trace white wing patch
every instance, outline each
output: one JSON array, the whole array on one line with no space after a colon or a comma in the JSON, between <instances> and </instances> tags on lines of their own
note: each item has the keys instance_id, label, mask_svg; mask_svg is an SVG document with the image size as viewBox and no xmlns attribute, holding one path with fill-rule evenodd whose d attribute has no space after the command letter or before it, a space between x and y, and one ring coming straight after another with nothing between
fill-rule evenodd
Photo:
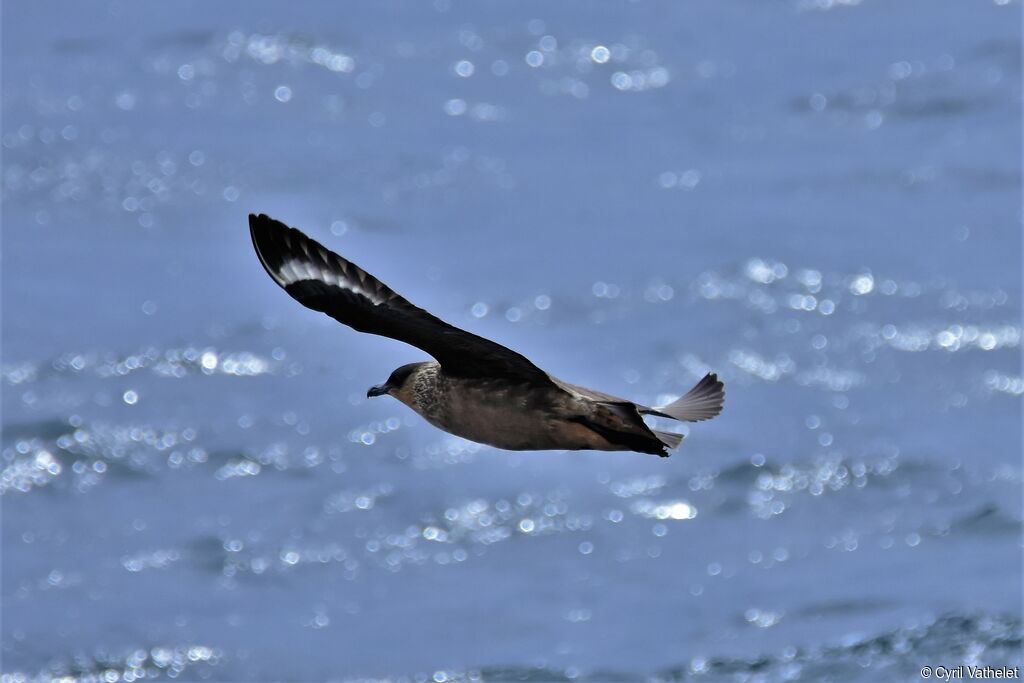
<instances>
[{"instance_id":1,"label":"white wing patch","mask_svg":"<svg viewBox=\"0 0 1024 683\"><path fill-rule=\"evenodd\" d=\"M322 269L305 260L293 258L283 262L277 273L279 284L285 286L304 280L316 280L332 286L336 286L364 297L373 303L378 305L386 303L385 299L362 287L358 283L348 279L338 272Z\"/></svg>"}]
</instances>

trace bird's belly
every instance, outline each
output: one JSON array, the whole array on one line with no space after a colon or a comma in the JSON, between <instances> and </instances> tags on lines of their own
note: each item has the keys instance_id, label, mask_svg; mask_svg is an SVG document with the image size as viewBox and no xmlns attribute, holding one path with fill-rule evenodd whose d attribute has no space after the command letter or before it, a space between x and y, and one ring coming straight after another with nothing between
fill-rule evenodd
<instances>
[{"instance_id":1,"label":"bird's belly","mask_svg":"<svg viewBox=\"0 0 1024 683\"><path fill-rule=\"evenodd\" d=\"M610 444L594 432L582 425L568 420L543 402L516 400L515 392L505 393L469 391L448 393L445 410L436 416L423 415L427 420L439 428L460 437L506 450L608 449Z\"/></svg>"},{"instance_id":2,"label":"bird's belly","mask_svg":"<svg viewBox=\"0 0 1024 683\"><path fill-rule=\"evenodd\" d=\"M451 411L438 419L426 418L438 427L452 434L477 442L508 450L523 450L553 448L549 434L548 418L539 411L521 409L499 408L478 404L469 411Z\"/></svg>"}]
</instances>

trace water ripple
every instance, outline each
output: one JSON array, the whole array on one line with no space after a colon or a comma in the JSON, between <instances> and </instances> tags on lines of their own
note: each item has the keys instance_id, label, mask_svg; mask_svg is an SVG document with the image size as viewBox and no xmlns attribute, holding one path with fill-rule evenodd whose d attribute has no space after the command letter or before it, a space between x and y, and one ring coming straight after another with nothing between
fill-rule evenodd
<instances>
[{"instance_id":1,"label":"water ripple","mask_svg":"<svg viewBox=\"0 0 1024 683\"><path fill-rule=\"evenodd\" d=\"M654 671L626 671L568 666L560 667L547 664L488 666L465 670L442 669L384 678L346 678L348 683L433 681L439 683L471 683L491 681L537 681L592 682L625 680L664 683L695 679L712 683L731 683L737 681L757 681L768 683L801 680L842 680L915 679L924 665L969 666L1019 667L1022 662L1020 649L1024 633L1020 620L1012 616L977 614L950 614L934 618L928 618L873 636L850 635L839 643L803 648L789 646L775 652L752 657L696 656L686 662ZM749 621L777 622L779 615L759 610L749 610L743 617Z\"/></svg>"},{"instance_id":2,"label":"water ripple","mask_svg":"<svg viewBox=\"0 0 1024 683\"><path fill-rule=\"evenodd\" d=\"M21 362L5 363L0 371L4 381L10 385L30 384L45 376L91 374L100 378L122 377L146 370L160 377L181 378L190 375L222 375L240 377L250 377L274 373L284 366L285 352L277 348L269 358L249 351L231 352L218 350L214 347L187 347L163 349L152 347L127 355L93 352L67 352L46 363Z\"/></svg>"},{"instance_id":3,"label":"water ripple","mask_svg":"<svg viewBox=\"0 0 1024 683\"><path fill-rule=\"evenodd\" d=\"M38 683L59 681L63 683L130 683L134 681L167 678L178 678L187 672L205 678L210 675L210 669L222 661L223 653L220 649L200 644L175 646L158 646L117 654L102 650L54 661L44 670L36 673L20 672L9 672L0 674L0 683Z\"/></svg>"}]
</instances>

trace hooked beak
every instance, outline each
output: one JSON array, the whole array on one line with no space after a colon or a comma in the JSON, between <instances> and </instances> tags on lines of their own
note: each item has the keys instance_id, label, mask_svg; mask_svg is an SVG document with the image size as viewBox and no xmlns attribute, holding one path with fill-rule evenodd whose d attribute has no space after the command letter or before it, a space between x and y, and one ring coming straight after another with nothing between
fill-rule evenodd
<instances>
[{"instance_id":1,"label":"hooked beak","mask_svg":"<svg viewBox=\"0 0 1024 683\"><path fill-rule=\"evenodd\" d=\"M390 389L386 384L371 387L367 392L367 398L370 398L388 394Z\"/></svg>"}]
</instances>

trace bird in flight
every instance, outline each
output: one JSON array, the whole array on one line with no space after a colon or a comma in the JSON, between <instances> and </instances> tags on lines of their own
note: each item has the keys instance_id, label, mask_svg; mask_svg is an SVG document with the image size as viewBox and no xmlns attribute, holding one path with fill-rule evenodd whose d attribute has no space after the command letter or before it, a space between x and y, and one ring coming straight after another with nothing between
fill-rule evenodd
<instances>
[{"instance_id":1,"label":"bird in flight","mask_svg":"<svg viewBox=\"0 0 1024 683\"><path fill-rule=\"evenodd\" d=\"M249 215L250 234L258 257L270 277L293 298L306 307L321 312L358 331L393 338L421 349L436 360L406 364L393 371L385 383L369 388L367 397L390 395L413 409L435 427L469 440L508 450L576 450L633 451L665 457L684 440L681 434L653 430L643 421L644 414L693 423L712 418L722 412L725 385L711 372L682 397L666 406L653 408L556 379L513 350L449 324L407 301L373 276L297 230L265 215Z\"/></svg>"}]
</instances>

